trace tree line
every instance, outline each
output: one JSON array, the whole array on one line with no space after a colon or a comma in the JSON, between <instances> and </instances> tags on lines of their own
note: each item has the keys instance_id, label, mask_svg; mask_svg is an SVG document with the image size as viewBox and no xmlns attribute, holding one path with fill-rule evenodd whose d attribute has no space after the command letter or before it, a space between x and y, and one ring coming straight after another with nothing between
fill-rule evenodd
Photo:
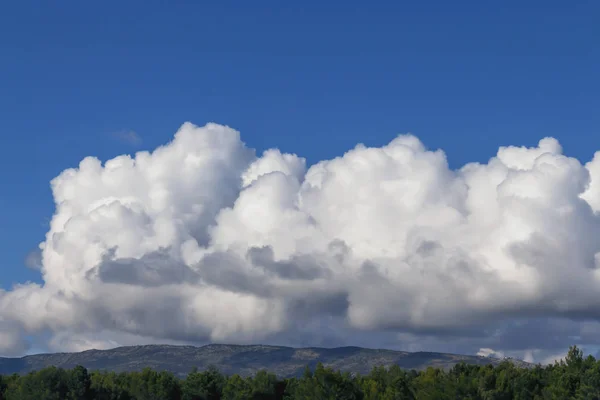
<instances>
[{"instance_id":1,"label":"tree line","mask_svg":"<svg viewBox=\"0 0 600 400\"><path fill-rule=\"evenodd\" d=\"M306 368L302 377L282 379L266 371L259 371L253 377L225 376L212 367L204 371L194 370L183 379L179 379L170 372L153 370L148 368L140 372L123 372L89 371L80 365L70 370L50 367L21 376L17 375L0 376L0 400L205 400L287 399L364 400L479 399L483 400L600 399L600 362L591 356L584 358L581 350L576 347L571 347L565 359L548 366L535 365L530 368L519 368L509 361L505 361L496 366L458 364L447 371L436 368L428 368L424 371L404 370L395 365L389 368L377 367L364 376L336 371L318 364L314 370Z\"/></svg>"}]
</instances>

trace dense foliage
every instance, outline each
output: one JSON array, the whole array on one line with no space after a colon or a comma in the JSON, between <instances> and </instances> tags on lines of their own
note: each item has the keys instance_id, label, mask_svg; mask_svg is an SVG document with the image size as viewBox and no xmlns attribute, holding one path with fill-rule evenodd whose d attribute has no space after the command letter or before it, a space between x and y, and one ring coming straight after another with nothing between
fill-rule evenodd
<instances>
[{"instance_id":1,"label":"dense foliage","mask_svg":"<svg viewBox=\"0 0 600 400\"><path fill-rule=\"evenodd\" d=\"M489 400L518 399L600 399L600 362L591 357L585 358L580 350L573 346L565 360L545 367L519 368L507 361L495 367L459 364L448 371L430 368L420 372L403 370L396 366L387 369L382 367L376 368L366 376L355 376L334 371L319 364L313 372L308 367L301 378L279 379L274 375L261 370L252 377L244 378L238 375L226 377L213 368L201 372L193 371L184 379L180 380L170 373L146 369L141 372L120 373L95 371L90 373L83 366L68 370L51 367L22 376L0 376L0 400L89 400L93 399L110 400L150 400L177 399L184 400L207 399L325 399L329 400L358 399L369 400L432 399L476 399Z\"/></svg>"}]
</instances>

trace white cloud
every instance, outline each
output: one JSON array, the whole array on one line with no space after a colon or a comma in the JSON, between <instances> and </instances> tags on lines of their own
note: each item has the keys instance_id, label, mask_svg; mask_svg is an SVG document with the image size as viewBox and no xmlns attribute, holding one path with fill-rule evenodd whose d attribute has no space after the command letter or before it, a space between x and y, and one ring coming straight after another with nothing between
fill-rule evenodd
<instances>
[{"instance_id":1,"label":"white cloud","mask_svg":"<svg viewBox=\"0 0 600 400\"><path fill-rule=\"evenodd\" d=\"M553 364L557 362L559 362L565 359L568 353L568 351L564 351L559 353L550 355L546 357L542 360L541 359L540 364L545 365Z\"/></svg>"},{"instance_id":2,"label":"white cloud","mask_svg":"<svg viewBox=\"0 0 600 400\"><path fill-rule=\"evenodd\" d=\"M120 141L124 142L133 146L138 146L142 144L142 138L136 131L132 130L122 130L114 133L115 138L119 139Z\"/></svg>"},{"instance_id":3,"label":"white cloud","mask_svg":"<svg viewBox=\"0 0 600 400\"><path fill-rule=\"evenodd\" d=\"M93 349L102 350L114 348L120 346L125 346L157 344L185 345L189 342L148 337L105 330L97 332L78 333L67 331L60 331L53 335L48 342L48 348L50 351L65 352L78 352Z\"/></svg>"},{"instance_id":4,"label":"white cloud","mask_svg":"<svg viewBox=\"0 0 600 400\"><path fill-rule=\"evenodd\" d=\"M504 352L500 351L497 351L490 348L481 348L476 354L479 356L485 357L496 358L504 358Z\"/></svg>"},{"instance_id":5,"label":"white cloud","mask_svg":"<svg viewBox=\"0 0 600 400\"><path fill-rule=\"evenodd\" d=\"M533 350L528 350L524 353L523 360L523 361L531 363L534 363L535 361L535 351Z\"/></svg>"},{"instance_id":6,"label":"white cloud","mask_svg":"<svg viewBox=\"0 0 600 400\"><path fill-rule=\"evenodd\" d=\"M247 187L261 177L269 173L280 172L288 176L296 178L300 183L306 171L306 164L305 159L301 158L294 154L282 154L278 149L269 149L264 152L262 156L249 165L242 175L243 187Z\"/></svg>"},{"instance_id":7,"label":"white cloud","mask_svg":"<svg viewBox=\"0 0 600 400\"><path fill-rule=\"evenodd\" d=\"M26 256L25 261L25 266L34 270L38 270L42 268L41 251L38 249L30 251Z\"/></svg>"},{"instance_id":8,"label":"white cloud","mask_svg":"<svg viewBox=\"0 0 600 400\"><path fill-rule=\"evenodd\" d=\"M14 356L22 354L27 349L27 345L22 336L19 327L13 322L7 320L0 316L0 356Z\"/></svg>"},{"instance_id":9,"label":"white cloud","mask_svg":"<svg viewBox=\"0 0 600 400\"><path fill-rule=\"evenodd\" d=\"M75 337L76 349L118 343L121 337L150 338L157 341L201 342L206 341L255 342L296 337L318 341L320 336L361 338L362 331L428 339L432 347L445 346L475 353L479 349L505 349L530 355L512 332L536 327L517 323L525 319L597 318L600 257L600 178L600 155L584 166L565 155L556 139L544 138L536 148L504 147L486 164L469 164L458 170L449 169L444 152L427 150L416 137L403 134L382 148L367 148L361 145L339 157L306 168L304 158L270 149L259 157L241 141L238 131L214 123L201 127L185 123L171 142L153 151L118 157L103 163L89 156L76 169L67 169L51 182L56 210L42 248L43 285L26 284L0 295L0 315L31 335L48 329L56 334L49 347L73 346L60 338ZM571 336L590 326L568 321ZM547 343L548 348L566 347L570 336L564 333L562 341ZM548 329L567 330L560 323L546 322ZM414 345L399 342L397 347Z\"/></svg>"}]
</instances>

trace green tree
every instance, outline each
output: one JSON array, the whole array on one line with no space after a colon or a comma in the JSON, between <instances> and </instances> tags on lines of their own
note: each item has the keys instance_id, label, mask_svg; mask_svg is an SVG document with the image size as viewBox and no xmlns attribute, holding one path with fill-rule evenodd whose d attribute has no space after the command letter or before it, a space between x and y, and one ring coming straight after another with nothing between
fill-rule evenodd
<instances>
[{"instance_id":1,"label":"green tree","mask_svg":"<svg viewBox=\"0 0 600 400\"><path fill-rule=\"evenodd\" d=\"M169 372L158 372L147 368L140 372L120 373L95 371L90 373L83 367L79 366L67 371L53 366L24 375L0 376L0 400L141 400L187 400L210 399L243 400L316 399L331 400L419 400L423 399L512 400L544 400L557 399L600 400L600 362L589 356L585 359L581 350L573 345L564 359L551 365L520 368L507 361L495 366L489 365L483 366L459 364L447 371L436 368L428 368L423 371L406 371L397 366L389 368L376 367L366 376L346 374L317 363L314 372L306 368L302 377L282 380L267 371L259 371L253 377L243 378L237 374L227 378L212 367L203 372L193 371L182 381Z\"/></svg>"},{"instance_id":2,"label":"green tree","mask_svg":"<svg viewBox=\"0 0 600 400\"><path fill-rule=\"evenodd\" d=\"M124 374L117 374L113 372L95 372L91 374L91 388L94 393L96 400L131 400L132 396L130 393L130 380L128 375Z\"/></svg>"},{"instance_id":3,"label":"green tree","mask_svg":"<svg viewBox=\"0 0 600 400\"><path fill-rule=\"evenodd\" d=\"M223 391L223 400L246 400L252 398L252 387L251 383L247 380L236 374L228 378Z\"/></svg>"},{"instance_id":4,"label":"green tree","mask_svg":"<svg viewBox=\"0 0 600 400\"><path fill-rule=\"evenodd\" d=\"M72 400L89 400L93 399L93 393L91 389L91 379L88 373L87 369L82 366L76 366L73 370L69 371L68 376L68 392L67 399Z\"/></svg>"},{"instance_id":5,"label":"green tree","mask_svg":"<svg viewBox=\"0 0 600 400\"><path fill-rule=\"evenodd\" d=\"M225 383L225 379L215 367L211 366L205 371L201 372L193 372L188 375L182 386L182 400L216 400L221 399Z\"/></svg>"},{"instance_id":6,"label":"green tree","mask_svg":"<svg viewBox=\"0 0 600 400\"><path fill-rule=\"evenodd\" d=\"M253 378L252 377L250 381L253 399L262 399L267 400L272 399L276 399L278 395L279 383L277 377L273 374L267 372L267 371L262 370L257 372Z\"/></svg>"}]
</instances>

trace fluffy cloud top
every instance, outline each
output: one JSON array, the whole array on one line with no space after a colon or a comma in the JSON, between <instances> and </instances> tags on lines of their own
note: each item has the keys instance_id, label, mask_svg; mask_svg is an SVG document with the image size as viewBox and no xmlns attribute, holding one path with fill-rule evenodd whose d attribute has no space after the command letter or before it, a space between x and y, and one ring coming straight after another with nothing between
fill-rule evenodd
<instances>
[{"instance_id":1,"label":"fluffy cloud top","mask_svg":"<svg viewBox=\"0 0 600 400\"><path fill-rule=\"evenodd\" d=\"M17 353L23 350L22 336L52 331L48 346L52 349L102 347L135 342L252 342L271 341L294 344L338 343L342 338L360 345L382 337L395 347L410 347L410 337L435 345L453 340L459 348L468 338L473 349L502 354L514 351L554 350L576 337L594 345L598 313L600 302L600 152L586 165L564 155L556 139L543 138L536 148L504 147L486 164L469 164L456 171L449 169L444 152L428 150L415 136L401 135L382 148L358 147L335 159L320 162L307 169L304 158L272 149L258 156L241 141L238 131L213 123L200 128L186 122L170 143L153 151L118 157L103 163L89 156L75 169L67 169L51 182L56 209L46 239L40 246L44 285L26 284L0 294L0 353ZM563 330L564 343L527 343L514 338L524 329L522 321L540 321L536 329Z\"/></svg>"}]
</instances>

